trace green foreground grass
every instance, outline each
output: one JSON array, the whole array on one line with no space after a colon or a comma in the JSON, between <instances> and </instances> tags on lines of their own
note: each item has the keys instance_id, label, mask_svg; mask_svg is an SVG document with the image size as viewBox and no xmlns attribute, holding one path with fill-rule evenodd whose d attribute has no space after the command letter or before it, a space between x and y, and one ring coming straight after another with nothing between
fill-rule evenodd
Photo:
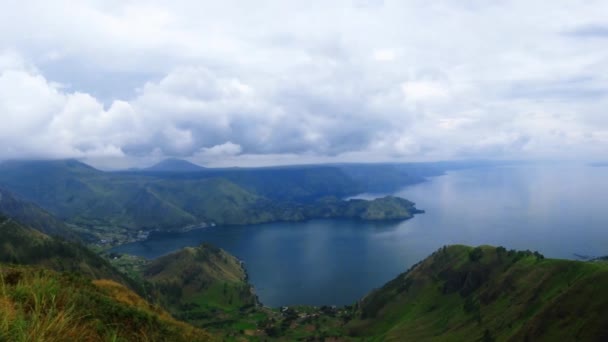
<instances>
[{"instance_id":1,"label":"green foreground grass","mask_svg":"<svg viewBox=\"0 0 608 342\"><path fill-rule=\"evenodd\" d=\"M608 341L608 293L605 289L608 284L608 264L547 259L538 253L509 251L503 248L452 246L441 249L412 269L366 297L359 303L358 318L347 326L346 334L381 341L459 341L468 340L491 341Z\"/></svg>"},{"instance_id":2,"label":"green foreground grass","mask_svg":"<svg viewBox=\"0 0 608 342\"><path fill-rule=\"evenodd\" d=\"M1 266L0 271L0 341L165 341L208 341L212 338L207 332L175 320L161 308L151 305L134 293L122 285L110 280L94 280L74 274L56 272L37 268L21 266Z\"/></svg>"}]
</instances>

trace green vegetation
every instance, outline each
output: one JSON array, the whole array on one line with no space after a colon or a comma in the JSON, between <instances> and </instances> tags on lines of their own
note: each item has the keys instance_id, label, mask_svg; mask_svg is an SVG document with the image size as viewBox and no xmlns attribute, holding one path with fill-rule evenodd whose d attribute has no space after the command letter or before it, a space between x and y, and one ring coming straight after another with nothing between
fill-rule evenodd
<instances>
[{"instance_id":1,"label":"green vegetation","mask_svg":"<svg viewBox=\"0 0 608 342\"><path fill-rule=\"evenodd\" d=\"M405 340L454 341L468 340L491 341L552 341L557 340L602 341L608 337L604 318L608 312L608 293L604 290L608 282L608 264L545 259L540 253L508 251L504 248L452 246L442 248L407 272L369 295L358 304L357 317L345 327L345 334L377 340Z\"/></svg>"},{"instance_id":2,"label":"green vegetation","mask_svg":"<svg viewBox=\"0 0 608 342\"><path fill-rule=\"evenodd\" d=\"M603 318L608 312L608 296L603 289L608 283L608 264L601 262L585 262L546 259L540 253L527 251L521 252L486 246L479 247L453 246L442 248L383 287L371 293L355 305L341 308L321 307L297 307L270 309L255 305L245 280L245 274L237 260L220 250L207 245L196 248L189 248L154 261L145 268L146 278L156 286L164 303L176 317L205 328L223 338L257 340L271 339L284 341L301 340L384 340L449 341L471 340L488 341L551 341L562 336L565 340L600 341L608 337Z\"/></svg>"},{"instance_id":3,"label":"green vegetation","mask_svg":"<svg viewBox=\"0 0 608 342\"><path fill-rule=\"evenodd\" d=\"M123 255L110 254L111 262L135 280L127 280L106 261L76 244L55 239L4 217L0 222L0 261L35 264L40 266L0 266L0 340L42 340L57 341L75 338L90 340L207 340L212 337L230 341L296 340L379 341L415 340L420 341L550 341L557 340L603 341L608 337L604 318L608 312L608 263L601 261L585 262L547 259L538 252L521 252L486 246L476 247L456 246L444 247L354 305L341 308L329 307L297 307L270 309L261 306L247 281L247 275L240 261L219 248L204 244L195 248L187 248L151 261ZM112 278L145 290L145 300ZM189 323L178 322L173 317Z\"/></svg>"},{"instance_id":4,"label":"green vegetation","mask_svg":"<svg viewBox=\"0 0 608 342\"><path fill-rule=\"evenodd\" d=\"M109 280L99 280L91 282L88 278L73 274L61 273L43 269L20 266L1 266L0 271L0 340L5 341L167 341L210 341L212 336L206 332L175 320L160 308L151 305L124 286Z\"/></svg>"},{"instance_id":5,"label":"green vegetation","mask_svg":"<svg viewBox=\"0 0 608 342\"><path fill-rule=\"evenodd\" d=\"M20 199L11 193L7 191L0 189L0 214L4 215L42 232L48 235L61 237L68 240L79 241L78 235L64 223L43 209L32 203Z\"/></svg>"},{"instance_id":6,"label":"green vegetation","mask_svg":"<svg viewBox=\"0 0 608 342\"><path fill-rule=\"evenodd\" d=\"M347 201L343 201L331 198L319 201L314 205L307 209L306 217L341 218L345 218L365 220L402 220L412 218L414 214L424 212L415 208L415 204L402 198L391 196L387 196L378 199L370 200L352 199Z\"/></svg>"},{"instance_id":7,"label":"green vegetation","mask_svg":"<svg viewBox=\"0 0 608 342\"><path fill-rule=\"evenodd\" d=\"M144 278L150 282L162 304L176 317L193 323L200 326L228 329L232 326L242 324L245 314L255 308L257 304L257 298L248 282L246 273L241 263L237 258L218 248L207 244L194 248L185 248L179 251L159 258L149 263L143 270Z\"/></svg>"},{"instance_id":8,"label":"green vegetation","mask_svg":"<svg viewBox=\"0 0 608 342\"><path fill-rule=\"evenodd\" d=\"M134 281L138 284L145 284L145 280L143 277L143 272L144 268L148 265L150 261L142 257L126 254L113 253L105 253L101 255L106 257L112 266L113 267L122 274Z\"/></svg>"},{"instance_id":9,"label":"green vegetation","mask_svg":"<svg viewBox=\"0 0 608 342\"><path fill-rule=\"evenodd\" d=\"M170 312L174 317L204 329L227 340L262 340L267 339L289 341L302 339L341 336L341 328L351 315L352 309L323 307L319 308L302 306L284 309L273 309L260 306L247 280L247 275L239 260L222 250L207 244L194 248L185 248L142 265L140 259L122 255L111 255L113 263L125 270L141 272L136 278L143 279L150 297Z\"/></svg>"},{"instance_id":10,"label":"green vegetation","mask_svg":"<svg viewBox=\"0 0 608 342\"><path fill-rule=\"evenodd\" d=\"M280 167L249 169L229 169L209 171L208 175L226 179L239 186L270 200L280 203L309 203L328 196L334 196L340 198L351 196L366 191L363 187L347 175L341 168L332 166L295 166L291 167Z\"/></svg>"},{"instance_id":11,"label":"green vegetation","mask_svg":"<svg viewBox=\"0 0 608 342\"><path fill-rule=\"evenodd\" d=\"M394 198L387 198L370 202L359 200L344 201L339 198L360 192L362 188L337 167L317 167L203 170L199 172L133 172L113 173L103 172L73 160L58 161L13 161L0 164L0 185L39 205L65 221L90 242L100 242L104 245L114 245L145 238L141 231L160 230L179 230L208 225L239 225L281 221L298 221L316 218L354 218L366 220L399 219L409 219L416 211L411 202ZM48 222L60 222L41 210L35 211L28 206L20 217L29 219L33 226L38 221ZM69 230L58 224L52 225L63 229L60 235L67 235ZM51 234L51 228L36 227ZM60 229L55 227L53 233Z\"/></svg>"},{"instance_id":12,"label":"green vegetation","mask_svg":"<svg viewBox=\"0 0 608 342\"><path fill-rule=\"evenodd\" d=\"M26 265L38 265L58 271L77 272L95 279L111 279L133 287L133 282L112 267L109 262L82 245L46 235L34 229L22 225L9 218L0 216L0 263L8 263Z\"/></svg>"},{"instance_id":13,"label":"green vegetation","mask_svg":"<svg viewBox=\"0 0 608 342\"><path fill-rule=\"evenodd\" d=\"M296 307L271 309L261 306L252 290L241 262L221 249L205 244L195 248L187 248L151 261L126 255L109 254L107 260L78 243L51 236L18 222L30 222L50 232L70 230L46 211L1 191L0 209L12 214L12 218L0 216L0 340L28 341L33 340L56 341L79 339L94 341L164 340L181 341L208 340L213 337L230 341L294 340L437 341L542 341L565 340L596 341L608 340L608 330L604 318L608 313L608 265L602 257L588 262L547 259L539 252L507 250L503 248L454 246L444 247L350 307ZM306 203L273 201L255 194L225 179L213 178L172 180L152 177L144 181L124 181L139 188L138 200L161 215L187 217L196 213L228 222L306 219L312 217L345 218L371 220L405 219L418 212L413 203L403 199L389 196L371 201L353 200L345 201L326 196ZM92 177L110 177L106 174L83 168L82 164L67 164ZM134 214L136 209L124 208L132 222L148 219Z\"/></svg>"}]
</instances>

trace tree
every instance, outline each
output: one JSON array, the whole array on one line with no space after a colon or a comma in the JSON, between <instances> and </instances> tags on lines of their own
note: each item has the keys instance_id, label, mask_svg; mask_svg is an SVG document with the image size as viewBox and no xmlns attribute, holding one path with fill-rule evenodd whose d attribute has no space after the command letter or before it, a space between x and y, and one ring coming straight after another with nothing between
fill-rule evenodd
<instances>
[{"instance_id":1,"label":"tree","mask_svg":"<svg viewBox=\"0 0 608 342\"><path fill-rule=\"evenodd\" d=\"M470 261L475 262L479 261L483 256L483 251L480 247L476 247L471 251L469 253L469 257Z\"/></svg>"}]
</instances>

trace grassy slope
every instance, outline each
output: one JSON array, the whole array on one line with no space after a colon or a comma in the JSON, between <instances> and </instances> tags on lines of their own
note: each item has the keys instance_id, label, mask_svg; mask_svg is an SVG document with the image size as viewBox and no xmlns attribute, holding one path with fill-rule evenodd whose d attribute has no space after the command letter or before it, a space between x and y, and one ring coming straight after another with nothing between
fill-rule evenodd
<instances>
[{"instance_id":1,"label":"grassy slope","mask_svg":"<svg viewBox=\"0 0 608 342\"><path fill-rule=\"evenodd\" d=\"M51 236L56 236L73 241L79 241L80 239L77 234L64 223L43 209L32 203L20 199L11 193L7 191L0 189L0 214L4 215Z\"/></svg>"},{"instance_id":2,"label":"grassy slope","mask_svg":"<svg viewBox=\"0 0 608 342\"><path fill-rule=\"evenodd\" d=\"M605 318L608 313L608 263L543 259L538 253L508 251L503 248L454 246L444 247L406 272L364 298L352 308L292 308L285 312L258 307L240 262L223 250L205 244L195 248L187 248L142 265L143 279L150 282L149 293L176 317L207 329L227 340L274 340L321 339L330 336L338 340L493 341L540 341L565 340L602 341L608 337ZM175 321L165 312L143 300L122 285L110 280L91 281L84 277L20 266L3 267L0 294L0 335L0 339L27 340L36 335L50 340L83 331L91 340L110 339L116 336L128 339L166 339L167 334L186 334L185 339L210 336L191 327ZM37 264L54 268L72 265L68 270L87 273L98 278L103 276L79 264L60 248L44 249L42 244L54 239L5 219L0 228L3 253L40 253L49 249L53 255L41 259ZM24 248L4 248L17 243ZM84 307L90 315L80 314Z\"/></svg>"},{"instance_id":3,"label":"grassy slope","mask_svg":"<svg viewBox=\"0 0 608 342\"><path fill-rule=\"evenodd\" d=\"M76 243L66 241L46 235L34 229L22 225L9 218L0 216L0 263L10 263L26 265L37 265L58 271L77 272L96 279L111 279L125 284L132 285L131 281L113 268L107 261L85 247Z\"/></svg>"},{"instance_id":4,"label":"grassy slope","mask_svg":"<svg viewBox=\"0 0 608 342\"><path fill-rule=\"evenodd\" d=\"M608 265L601 263L590 263L561 260L548 260L528 252L508 252L502 248L484 247L478 249L462 246L451 246L438 251L415 267L366 297L359 304L359 318L348 324L349 334L379 340L406 340L459 341L463 340L534 341L572 340L599 341L608 339L608 330L605 317L608 313L608 292L604 291L608 283Z\"/></svg>"},{"instance_id":5,"label":"grassy slope","mask_svg":"<svg viewBox=\"0 0 608 342\"><path fill-rule=\"evenodd\" d=\"M151 305L122 285L110 280L97 280L93 282L88 278L72 274L61 274L53 271L23 266L0 266L0 340L15 341L147 341L211 341L211 336L206 332L177 321L160 308Z\"/></svg>"},{"instance_id":6,"label":"grassy slope","mask_svg":"<svg viewBox=\"0 0 608 342\"><path fill-rule=\"evenodd\" d=\"M250 222L251 218L247 213L248 209L261 199L260 197L224 179L218 178L209 178L211 179L174 181L162 180L158 180L150 184L148 188L160 198L171 204L196 218L205 218L218 224L241 224Z\"/></svg>"}]
</instances>

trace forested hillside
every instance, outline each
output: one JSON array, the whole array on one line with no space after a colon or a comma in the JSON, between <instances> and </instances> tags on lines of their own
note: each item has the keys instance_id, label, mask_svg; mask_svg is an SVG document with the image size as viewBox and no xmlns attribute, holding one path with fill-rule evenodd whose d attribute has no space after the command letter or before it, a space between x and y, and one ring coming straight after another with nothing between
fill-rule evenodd
<instances>
[{"instance_id":1,"label":"forested hillside","mask_svg":"<svg viewBox=\"0 0 608 342\"><path fill-rule=\"evenodd\" d=\"M191 227L211 225L238 225L280 221L299 221L314 218L403 219L411 218L418 211L408 201L344 201L343 197L365 191L364 183L355 181L337 166L314 166L248 169L186 169L181 162L176 170L164 168L125 172L102 172L75 160L57 160L53 161L9 161L0 164L0 185L28 201L35 203L64 221L83 237L115 244L138 239L139 231L187 229ZM66 235L65 230L60 231L61 223L50 216L43 221L47 225L57 221L51 228ZM394 182L406 182L408 175L402 170L395 174ZM20 215L29 219L32 225L36 224L35 214ZM20 212L32 212L33 208L28 207ZM419 180L421 176L417 174L412 180ZM42 216L42 210L36 214Z\"/></svg>"}]
</instances>

